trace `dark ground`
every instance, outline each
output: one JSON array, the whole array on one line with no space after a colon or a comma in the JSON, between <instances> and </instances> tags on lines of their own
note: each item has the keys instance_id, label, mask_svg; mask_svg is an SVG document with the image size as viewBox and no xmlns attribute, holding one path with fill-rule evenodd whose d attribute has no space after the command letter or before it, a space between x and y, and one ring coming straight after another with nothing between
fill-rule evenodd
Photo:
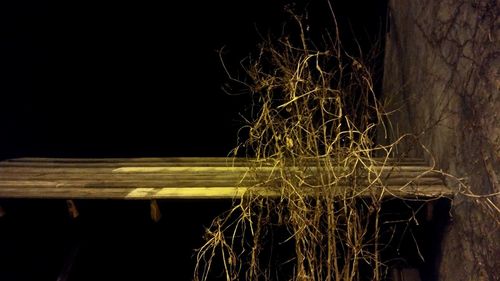
<instances>
[{"instance_id":1,"label":"dark ground","mask_svg":"<svg viewBox=\"0 0 500 281\"><path fill-rule=\"evenodd\" d=\"M192 200L188 201L161 201L159 204L163 217L157 224L151 220L149 213L149 201L76 201L80 215L76 220L69 217L64 200L7 200L2 205L7 214L0 220L0 281L23 280L54 281L61 276L66 264L71 261L66 280L78 281L95 280L191 280L194 263L194 249L200 247L204 226L210 225L210 218L229 208L229 201ZM76 258L70 261L74 253Z\"/></svg>"},{"instance_id":2,"label":"dark ground","mask_svg":"<svg viewBox=\"0 0 500 281\"><path fill-rule=\"evenodd\" d=\"M63 1L0 1L0 159L29 156L49 157L224 156L235 146L237 130L243 124L237 113L244 112L249 100L247 96L227 96L220 88L227 80L216 52L224 46L224 54L230 69L237 72L239 60L251 53L259 40L256 29L265 35L268 29L278 32L284 19L283 6L287 1L247 0L243 1L225 0L221 1L177 1L146 3L98 1L73 2ZM4 200L0 202L6 213L0 220L0 280L56 280L62 269L65 260L76 247L77 256L68 280L189 280L191 276L193 248L200 246L203 227L208 225L212 217L228 207L229 202L213 201L161 201L160 206L164 216L159 223L153 223L149 216L149 203L140 201L77 201L81 216L76 221L69 217L63 200ZM379 31L385 14L385 1L357 1L335 5L338 19L345 28L342 32L347 48L353 47L349 21L364 48ZM328 27L331 22L324 1L311 1L309 17L312 25Z\"/></svg>"},{"instance_id":3,"label":"dark ground","mask_svg":"<svg viewBox=\"0 0 500 281\"><path fill-rule=\"evenodd\" d=\"M205 227L209 226L212 218L228 209L232 203L228 200L158 200L162 216L159 222L154 222L150 216L149 201L75 200L80 216L75 219L70 217L64 200L0 200L5 214L0 220L0 281L27 280L47 281L60 280L82 281L87 280L191 280L195 261L195 249L201 246ZM405 221L413 215L405 203L400 200L393 200L385 203L382 216L383 220L390 223L384 224L382 229L383 257L390 266L419 268L422 280L436 280L436 262L440 258L436 254L440 246L442 233L448 219L449 200L435 201L433 221L427 221L427 213L425 207L415 214L415 220ZM276 246L277 255L285 255L290 250L284 246ZM415 211L422 203L414 202L412 207ZM225 280L222 276L216 280ZM57 279L64 276L68 279Z\"/></svg>"}]
</instances>

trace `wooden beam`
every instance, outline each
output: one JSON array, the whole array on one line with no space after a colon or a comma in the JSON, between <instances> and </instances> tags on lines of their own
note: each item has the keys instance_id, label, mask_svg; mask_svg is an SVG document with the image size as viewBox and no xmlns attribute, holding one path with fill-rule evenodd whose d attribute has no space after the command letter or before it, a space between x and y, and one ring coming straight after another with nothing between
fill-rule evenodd
<instances>
[{"instance_id":1,"label":"wooden beam","mask_svg":"<svg viewBox=\"0 0 500 281\"><path fill-rule=\"evenodd\" d=\"M82 188L76 187L54 188L0 188L0 198L27 198L50 199L111 199L134 200L167 199L238 199L245 195L248 191L267 197L279 197L280 193L267 187L216 187L212 187L152 188L148 187L136 188ZM430 185L422 187L412 187L402 188L398 186L386 187L382 193L382 190L374 191L368 189L364 190L359 190L359 195L365 197L375 194L381 194L382 197L419 198L429 198L448 197L453 196L451 190L440 185ZM338 192L331 191L336 195L340 195L344 194L340 187Z\"/></svg>"},{"instance_id":2,"label":"wooden beam","mask_svg":"<svg viewBox=\"0 0 500 281\"><path fill-rule=\"evenodd\" d=\"M248 159L214 158L109 158L103 159L19 158L0 162L0 198L61 198L72 199L76 198L141 199L159 199L174 198L195 199L239 198L251 190L265 196L280 196L275 187L279 185L281 170L271 165L261 167L257 169L252 167ZM415 197L429 197L452 196L451 190L445 186L439 174L424 165L422 160L412 159L401 161L392 159L384 164L373 165L369 168L374 172L367 176L362 176L357 179L358 190L354 191L366 197L378 191L382 196ZM307 167L307 183L314 184L324 173L324 167ZM330 187L333 194L341 196L346 190L353 191L351 187L341 186ZM341 174L345 169L341 167L334 167L330 172ZM293 173L299 170L295 167L287 167L285 172ZM311 189L307 194L313 194L315 189ZM387 186L383 190L376 186Z\"/></svg>"}]
</instances>

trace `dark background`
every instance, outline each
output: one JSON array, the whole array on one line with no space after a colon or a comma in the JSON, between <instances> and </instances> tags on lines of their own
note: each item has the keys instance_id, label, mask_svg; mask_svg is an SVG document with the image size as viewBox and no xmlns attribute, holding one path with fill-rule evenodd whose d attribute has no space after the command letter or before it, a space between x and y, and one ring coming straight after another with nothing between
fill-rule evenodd
<instances>
[{"instance_id":1,"label":"dark background","mask_svg":"<svg viewBox=\"0 0 500 281\"><path fill-rule=\"evenodd\" d=\"M228 96L220 88L228 80L222 69L217 51L224 47L224 57L231 71L239 72L239 61L255 50L260 39L258 33L279 32L284 21L288 18L283 7L292 1L245 0L199 1L57 1L5 1L0 2L0 157L39 156L117 157L136 156L224 156L235 146L237 131L243 124L237 113L244 113L249 101L248 96ZM383 27L386 9L384 1L357 1L332 1L343 30L344 44L355 52L351 27L366 50ZM296 13L303 13L305 6L309 12L309 21L316 32L331 27L333 22L325 1L302 1L295 5Z\"/></svg>"},{"instance_id":2,"label":"dark background","mask_svg":"<svg viewBox=\"0 0 500 281\"><path fill-rule=\"evenodd\" d=\"M243 124L238 114L244 112L250 101L247 95L229 96L220 89L228 80L219 61L218 51L224 46L224 58L231 71L238 72L240 60L255 50L260 40L258 33L279 32L287 17L282 8L291 1L279 0L165 1L9 1L0 1L0 159L32 156L69 157L226 156L236 143L237 131ZM7 212L0 219L0 280L55 280L76 248L77 254L68 280L190 280L193 263L193 249L200 246L203 227L208 225L213 216L225 210L231 203L226 201L159 201L164 218L157 224L149 218L149 201L75 201L81 213L78 219L71 219L64 200L0 200L0 205ZM385 0L333 1L346 48L356 52L353 30L365 52L384 28L386 8ZM294 6L299 14L307 6L311 27L318 31L332 26L332 20L324 0L302 1Z\"/></svg>"}]
</instances>

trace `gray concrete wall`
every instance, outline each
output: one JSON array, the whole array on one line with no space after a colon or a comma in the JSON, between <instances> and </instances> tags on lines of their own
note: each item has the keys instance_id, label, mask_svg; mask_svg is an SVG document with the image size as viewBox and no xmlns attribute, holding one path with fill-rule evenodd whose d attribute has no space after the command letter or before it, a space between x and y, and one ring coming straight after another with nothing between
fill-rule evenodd
<instances>
[{"instance_id":1,"label":"gray concrete wall","mask_svg":"<svg viewBox=\"0 0 500 281\"><path fill-rule=\"evenodd\" d=\"M389 102L388 109L400 109L391 118L394 131L393 138L404 133L415 133L436 159L438 167L463 179L475 194L488 194L499 192L500 158L500 26L498 1L426 0L390 0L390 21L387 35L384 80L384 95ZM499 195L480 199L458 194L453 202L452 218L443 239L440 262L437 266L440 280L450 281L469 280L500 280L500 214L488 208L491 204L500 205ZM420 148L409 153L432 158ZM412 144L407 144L398 151L402 154ZM447 184L456 185L450 179Z\"/></svg>"}]
</instances>

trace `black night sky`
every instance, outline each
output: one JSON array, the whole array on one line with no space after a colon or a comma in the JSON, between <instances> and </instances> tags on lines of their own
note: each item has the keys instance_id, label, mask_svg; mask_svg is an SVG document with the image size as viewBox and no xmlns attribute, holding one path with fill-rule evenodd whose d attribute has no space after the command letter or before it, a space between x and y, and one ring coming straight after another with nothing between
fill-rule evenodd
<instances>
[{"instance_id":1,"label":"black night sky","mask_svg":"<svg viewBox=\"0 0 500 281\"><path fill-rule=\"evenodd\" d=\"M220 88L227 81L217 53L223 46L226 62L233 71L238 71L239 61L256 49L260 39L257 32L279 31L286 17L283 6L291 1L246 0L242 1L225 0L221 1L153 1L149 2L105 1L0 1L0 158L27 156L100 157L155 156L225 156L236 143L237 129L243 125L238 113L243 112L249 101L247 96L228 96ZM347 45L352 44L351 27L363 43L368 36L375 37L384 19L385 8L382 1L333 1ZM295 8L300 14L307 5L310 22L322 29L332 25L325 1L299 1Z\"/></svg>"}]
</instances>

